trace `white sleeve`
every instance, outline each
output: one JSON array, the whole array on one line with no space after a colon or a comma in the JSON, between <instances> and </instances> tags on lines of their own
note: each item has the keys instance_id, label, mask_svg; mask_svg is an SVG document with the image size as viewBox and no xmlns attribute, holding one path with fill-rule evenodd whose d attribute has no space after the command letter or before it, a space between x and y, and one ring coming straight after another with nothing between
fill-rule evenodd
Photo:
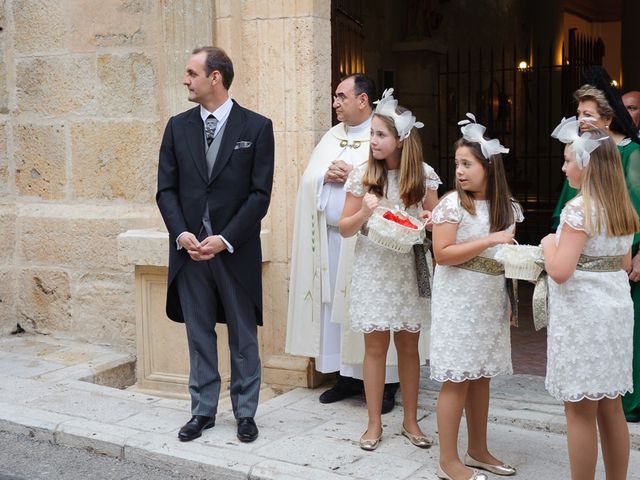
<instances>
[{"instance_id":1,"label":"white sleeve","mask_svg":"<svg viewBox=\"0 0 640 480\"><path fill-rule=\"evenodd\" d=\"M458 224L461 220L461 208L458 203L457 196L454 192L443 197L434 209L432 213L432 223L437 224L446 223L444 222Z\"/></svg>"},{"instance_id":2,"label":"white sleeve","mask_svg":"<svg viewBox=\"0 0 640 480\"><path fill-rule=\"evenodd\" d=\"M346 182L344 186L345 191L350 193L358 197L363 197L368 191L365 187L362 182L366 168L368 167L366 163L357 167L356 167L350 172Z\"/></svg>"}]
</instances>

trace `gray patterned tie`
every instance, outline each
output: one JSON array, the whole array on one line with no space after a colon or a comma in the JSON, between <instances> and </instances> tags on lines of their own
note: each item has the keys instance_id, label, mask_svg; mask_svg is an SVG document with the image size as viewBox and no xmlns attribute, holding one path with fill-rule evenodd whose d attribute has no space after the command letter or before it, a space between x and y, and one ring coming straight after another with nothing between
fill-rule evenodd
<instances>
[{"instance_id":1,"label":"gray patterned tie","mask_svg":"<svg viewBox=\"0 0 640 480\"><path fill-rule=\"evenodd\" d=\"M210 146L215 137L215 133L218 121L211 113L205 120L205 131L207 146Z\"/></svg>"}]
</instances>

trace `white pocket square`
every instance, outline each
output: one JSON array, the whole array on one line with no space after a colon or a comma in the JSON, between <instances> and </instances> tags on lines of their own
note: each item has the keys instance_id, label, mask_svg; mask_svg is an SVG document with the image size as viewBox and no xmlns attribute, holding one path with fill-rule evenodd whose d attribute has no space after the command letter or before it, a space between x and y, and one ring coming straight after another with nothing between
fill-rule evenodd
<instances>
[{"instance_id":1,"label":"white pocket square","mask_svg":"<svg viewBox=\"0 0 640 480\"><path fill-rule=\"evenodd\" d=\"M240 141L235 144L234 149L235 150L241 149L248 148L252 145L252 142L248 141Z\"/></svg>"}]
</instances>

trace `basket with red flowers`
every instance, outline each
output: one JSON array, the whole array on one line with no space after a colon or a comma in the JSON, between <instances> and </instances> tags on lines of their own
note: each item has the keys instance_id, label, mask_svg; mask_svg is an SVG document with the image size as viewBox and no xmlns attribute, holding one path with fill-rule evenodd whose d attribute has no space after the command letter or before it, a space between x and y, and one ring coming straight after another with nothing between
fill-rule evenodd
<instances>
[{"instance_id":1,"label":"basket with red flowers","mask_svg":"<svg viewBox=\"0 0 640 480\"><path fill-rule=\"evenodd\" d=\"M383 207L378 207L368 221L368 236L371 241L381 246L400 253L405 253L409 252L414 244L418 244L424 241L425 234L424 230L425 226L424 222L410 215L405 211L398 209L391 209Z\"/></svg>"}]
</instances>

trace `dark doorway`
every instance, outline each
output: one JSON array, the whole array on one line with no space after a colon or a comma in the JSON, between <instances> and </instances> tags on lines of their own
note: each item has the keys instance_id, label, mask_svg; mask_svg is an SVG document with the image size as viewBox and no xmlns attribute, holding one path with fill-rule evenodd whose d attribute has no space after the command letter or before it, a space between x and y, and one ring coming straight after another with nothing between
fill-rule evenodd
<instances>
[{"instance_id":1,"label":"dark doorway","mask_svg":"<svg viewBox=\"0 0 640 480\"><path fill-rule=\"evenodd\" d=\"M365 73L364 51L363 7L362 0L331 0L331 30L332 56L331 95L335 91L341 79L354 73ZM338 122L333 111L332 118L333 125Z\"/></svg>"},{"instance_id":2,"label":"dark doorway","mask_svg":"<svg viewBox=\"0 0 640 480\"><path fill-rule=\"evenodd\" d=\"M518 48L482 51L469 49L441 55L438 65L437 96L437 155L434 164L448 190L453 187L454 170L452 146L459 136L457 121L463 118L466 112L473 112L479 122L486 126L489 135L498 139L511 150L504 157L511 190L525 210L525 222L519 226L518 239L521 243L536 244L550 231L551 214L557 202L564 177L560 169L562 145L549 136L561 117L576 114L572 94L580 85L582 72L591 65L602 65L603 48L601 40L579 37L573 32L570 36L570 47L567 52L563 49L562 62L557 64L553 61L554 53L551 48L534 47L529 61L522 60Z\"/></svg>"}]
</instances>

